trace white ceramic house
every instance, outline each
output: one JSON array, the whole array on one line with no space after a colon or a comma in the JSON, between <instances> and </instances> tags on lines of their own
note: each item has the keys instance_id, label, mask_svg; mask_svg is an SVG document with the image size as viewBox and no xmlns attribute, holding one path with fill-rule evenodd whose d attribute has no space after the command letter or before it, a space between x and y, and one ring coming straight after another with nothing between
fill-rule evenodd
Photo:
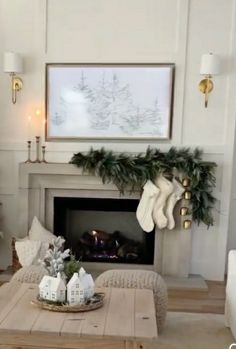
<instances>
[{"instance_id":1,"label":"white ceramic house","mask_svg":"<svg viewBox=\"0 0 236 349\"><path fill-rule=\"evenodd\" d=\"M66 298L66 287L64 282L61 277L60 273L58 273L56 278L54 277L49 276L45 275L41 281L39 285L39 290L40 298L51 301L60 302L65 302Z\"/></svg>"},{"instance_id":2,"label":"white ceramic house","mask_svg":"<svg viewBox=\"0 0 236 349\"><path fill-rule=\"evenodd\" d=\"M80 268L79 272L79 276L82 283L84 287L85 293L85 297L86 299L90 299L94 294L94 282L92 277L91 274L87 274L84 268Z\"/></svg>"},{"instance_id":3,"label":"white ceramic house","mask_svg":"<svg viewBox=\"0 0 236 349\"><path fill-rule=\"evenodd\" d=\"M67 285L67 301L70 305L83 304L85 301L85 292L84 285L83 285L79 276L78 273L74 273Z\"/></svg>"},{"instance_id":4,"label":"white ceramic house","mask_svg":"<svg viewBox=\"0 0 236 349\"><path fill-rule=\"evenodd\" d=\"M94 295L94 291L95 285L92 277L91 274L85 274L85 277L84 275L87 284L86 287L85 292L86 290L86 298L90 299Z\"/></svg>"},{"instance_id":5,"label":"white ceramic house","mask_svg":"<svg viewBox=\"0 0 236 349\"><path fill-rule=\"evenodd\" d=\"M68 303L72 305L81 304L85 303L85 301L91 298L94 294L94 282L92 277L89 273L88 275L83 268L80 268L79 275L78 273L74 273L67 285L67 299Z\"/></svg>"}]
</instances>

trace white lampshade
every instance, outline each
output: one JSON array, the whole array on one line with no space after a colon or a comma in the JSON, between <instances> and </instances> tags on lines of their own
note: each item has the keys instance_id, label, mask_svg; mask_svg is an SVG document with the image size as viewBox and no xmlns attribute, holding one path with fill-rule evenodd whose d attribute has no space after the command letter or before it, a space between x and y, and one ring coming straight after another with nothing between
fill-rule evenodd
<instances>
[{"instance_id":1,"label":"white lampshade","mask_svg":"<svg viewBox=\"0 0 236 349\"><path fill-rule=\"evenodd\" d=\"M203 54L201 58L201 62L200 73L202 75L216 75L220 73L220 61L219 56L216 55L211 53L207 53L209 54Z\"/></svg>"},{"instance_id":2,"label":"white lampshade","mask_svg":"<svg viewBox=\"0 0 236 349\"><path fill-rule=\"evenodd\" d=\"M4 55L4 72L9 73L21 73L23 69L23 62L22 58L18 53L10 52L5 52Z\"/></svg>"}]
</instances>

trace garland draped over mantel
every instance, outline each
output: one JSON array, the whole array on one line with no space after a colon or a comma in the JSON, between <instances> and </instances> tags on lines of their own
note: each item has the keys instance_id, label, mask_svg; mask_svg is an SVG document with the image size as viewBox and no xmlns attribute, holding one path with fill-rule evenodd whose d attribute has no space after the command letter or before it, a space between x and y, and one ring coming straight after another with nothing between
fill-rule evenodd
<instances>
[{"instance_id":1,"label":"garland draped over mantel","mask_svg":"<svg viewBox=\"0 0 236 349\"><path fill-rule=\"evenodd\" d=\"M215 186L215 177L214 172L216 165L214 162L210 162L202 161L202 150L196 148L191 152L189 148L179 148L171 147L168 152L162 152L158 149L154 149L149 147L146 152L133 155L126 153L117 154L112 151L108 151L103 148L94 151L92 147L89 152L85 154L79 152L73 156L70 162L71 163L83 168L82 170L98 176L102 178L103 183L113 182L122 194L125 190L132 191L139 189L140 191L148 179L153 180L162 173L169 173L178 172L182 175L190 179L190 189L192 193L191 201L192 207L192 214L193 220L199 224L201 222L205 223L208 227L213 224L212 209L216 199L212 196L212 191Z\"/></svg>"}]
</instances>

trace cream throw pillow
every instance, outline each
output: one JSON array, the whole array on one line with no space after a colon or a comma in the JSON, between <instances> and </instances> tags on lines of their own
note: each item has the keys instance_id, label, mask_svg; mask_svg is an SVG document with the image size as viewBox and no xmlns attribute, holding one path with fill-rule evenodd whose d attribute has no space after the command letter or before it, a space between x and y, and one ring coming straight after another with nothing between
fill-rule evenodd
<instances>
[{"instance_id":1,"label":"cream throw pillow","mask_svg":"<svg viewBox=\"0 0 236 349\"><path fill-rule=\"evenodd\" d=\"M41 248L41 241L34 241L28 240L24 239L26 240L16 241L15 243L15 247L19 260L20 264L23 266L29 266L33 264L37 264L38 262L39 256L39 252Z\"/></svg>"},{"instance_id":2,"label":"cream throw pillow","mask_svg":"<svg viewBox=\"0 0 236 349\"><path fill-rule=\"evenodd\" d=\"M16 240L15 245L15 247L19 261L22 266L39 265L39 260L43 260L49 247L49 243L47 242L43 242L35 240L31 240L27 237L23 239Z\"/></svg>"},{"instance_id":3,"label":"cream throw pillow","mask_svg":"<svg viewBox=\"0 0 236 349\"><path fill-rule=\"evenodd\" d=\"M56 236L42 226L37 217L34 217L28 236L22 239L18 239L15 244L15 248L21 265L24 266L36 265L39 264L39 260L43 260L48 249L50 243L52 243Z\"/></svg>"},{"instance_id":4,"label":"cream throw pillow","mask_svg":"<svg viewBox=\"0 0 236 349\"><path fill-rule=\"evenodd\" d=\"M39 241L43 242L52 243L55 238L56 240L56 236L42 226L37 217L35 216L33 219L31 227L29 231L29 238L30 240Z\"/></svg>"}]
</instances>

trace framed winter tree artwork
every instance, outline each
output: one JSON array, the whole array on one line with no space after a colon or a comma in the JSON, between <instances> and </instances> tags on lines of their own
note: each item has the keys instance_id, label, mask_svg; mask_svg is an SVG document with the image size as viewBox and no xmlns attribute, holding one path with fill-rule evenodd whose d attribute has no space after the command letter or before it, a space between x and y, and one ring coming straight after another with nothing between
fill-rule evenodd
<instances>
[{"instance_id":1,"label":"framed winter tree artwork","mask_svg":"<svg viewBox=\"0 0 236 349\"><path fill-rule=\"evenodd\" d=\"M47 140L112 139L170 139L171 125L173 98L174 64L47 64L46 69L46 136Z\"/></svg>"}]
</instances>

